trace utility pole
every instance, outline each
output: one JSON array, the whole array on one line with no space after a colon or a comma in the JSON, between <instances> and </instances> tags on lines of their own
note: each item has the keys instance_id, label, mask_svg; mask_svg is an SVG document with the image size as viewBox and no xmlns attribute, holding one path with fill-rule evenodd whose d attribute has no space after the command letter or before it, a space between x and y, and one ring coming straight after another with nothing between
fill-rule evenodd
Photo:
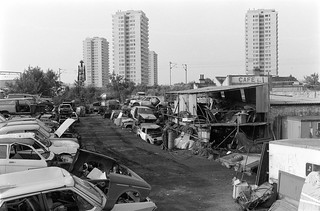
<instances>
[{"instance_id":1,"label":"utility pole","mask_svg":"<svg viewBox=\"0 0 320 211\"><path fill-rule=\"evenodd\" d=\"M170 62L169 61L170 75L170 87L171 85L171 71L174 66L175 68L177 64Z\"/></svg>"},{"instance_id":2,"label":"utility pole","mask_svg":"<svg viewBox=\"0 0 320 211\"><path fill-rule=\"evenodd\" d=\"M58 79L60 84L61 82L61 77L62 71L67 71L64 69L59 68L58 71Z\"/></svg>"},{"instance_id":3,"label":"utility pole","mask_svg":"<svg viewBox=\"0 0 320 211\"><path fill-rule=\"evenodd\" d=\"M183 69L184 67L185 73L185 82L187 85L187 64L182 64Z\"/></svg>"},{"instance_id":4,"label":"utility pole","mask_svg":"<svg viewBox=\"0 0 320 211\"><path fill-rule=\"evenodd\" d=\"M60 75L61 77L61 70L63 69L59 68L58 73L59 84L61 81L60 79L61 79Z\"/></svg>"}]
</instances>

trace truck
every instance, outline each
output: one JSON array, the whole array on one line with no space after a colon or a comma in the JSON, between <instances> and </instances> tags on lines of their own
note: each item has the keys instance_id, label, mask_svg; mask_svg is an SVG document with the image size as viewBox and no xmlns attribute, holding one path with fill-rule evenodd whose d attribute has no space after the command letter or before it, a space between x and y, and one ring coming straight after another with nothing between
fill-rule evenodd
<instances>
[{"instance_id":1,"label":"truck","mask_svg":"<svg viewBox=\"0 0 320 211\"><path fill-rule=\"evenodd\" d=\"M34 98L7 98L3 99L0 99L0 113L4 115L4 116L15 115L31 115L42 112L45 108L43 105L38 104Z\"/></svg>"}]
</instances>

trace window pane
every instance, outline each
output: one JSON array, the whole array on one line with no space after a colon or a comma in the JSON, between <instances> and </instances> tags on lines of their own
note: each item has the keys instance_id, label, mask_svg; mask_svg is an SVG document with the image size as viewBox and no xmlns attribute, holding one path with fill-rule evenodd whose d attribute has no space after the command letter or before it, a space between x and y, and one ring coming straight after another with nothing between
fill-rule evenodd
<instances>
[{"instance_id":1,"label":"window pane","mask_svg":"<svg viewBox=\"0 0 320 211\"><path fill-rule=\"evenodd\" d=\"M0 145L0 158L3 159L7 158L7 146L5 145Z\"/></svg>"}]
</instances>

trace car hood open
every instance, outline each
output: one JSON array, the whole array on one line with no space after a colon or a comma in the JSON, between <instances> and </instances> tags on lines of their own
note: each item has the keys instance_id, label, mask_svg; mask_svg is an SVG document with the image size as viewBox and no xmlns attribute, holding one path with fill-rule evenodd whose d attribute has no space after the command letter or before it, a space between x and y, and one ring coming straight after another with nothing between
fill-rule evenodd
<instances>
[{"instance_id":1,"label":"car hood open","mask_svg":"<svg viewBox=\"0 0 320 211\"><path fill-rule=\"evenodd\" d=\"M66 119L54 133L60 138L65 131L77 120L71 118L67 118L69 119Z\"/></svg>"},{"instance_id":2,"label":"car hood open","mask_svg":"<svg viewBox=\"0 0 320 211\"><path fill-rule=\"evenodd\" d=\"M143 179L137 174L133 171L127 167L121 164L120 164L114 159L106 155L79 148L77 151L76 155L75 155L72 163L68 170L71 173L79 177L81 177L82 172L80 171L83 167L84 162L85 163L89 163L91 161L96 161L103 164L100 166L100 170L107 173L109 178L114 181L121 182L125 183L125 178L119 174L113 173L109 173L112 169L115 164L118 164L127 171L126 173L131 175L131 177L135 178L134 184L130 184L132 185L143 186L147 189L151 190L151 186Z\"/></svg>"}]
</instances>

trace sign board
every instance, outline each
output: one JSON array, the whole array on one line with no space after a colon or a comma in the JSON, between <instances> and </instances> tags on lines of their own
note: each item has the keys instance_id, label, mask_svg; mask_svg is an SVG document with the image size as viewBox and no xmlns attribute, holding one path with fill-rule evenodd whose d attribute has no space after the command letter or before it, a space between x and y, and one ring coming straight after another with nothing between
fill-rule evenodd
<instances>
[{"instance_id":1,"label":"sign board","mask_svg":"<svg viewBox=\"0 0 320 211\"><path fill-rule=\"evenodd\" d=\"M268 76L264 76L246 75L238 75L236 76L229 76L230 85L250 84L257 84L268 83L269 81L269 80Z\"/></svg>"},{"instance_id":2,"label":"sign board","mask_svg":"<svg viewBox=\"0 0 320 211\"><path fill-rule=\"evenodd\" d=\"M221 84L223 84L224 80L225 82L226 77L216 77L216 80Z\"/></svg>"}]
</instances>

